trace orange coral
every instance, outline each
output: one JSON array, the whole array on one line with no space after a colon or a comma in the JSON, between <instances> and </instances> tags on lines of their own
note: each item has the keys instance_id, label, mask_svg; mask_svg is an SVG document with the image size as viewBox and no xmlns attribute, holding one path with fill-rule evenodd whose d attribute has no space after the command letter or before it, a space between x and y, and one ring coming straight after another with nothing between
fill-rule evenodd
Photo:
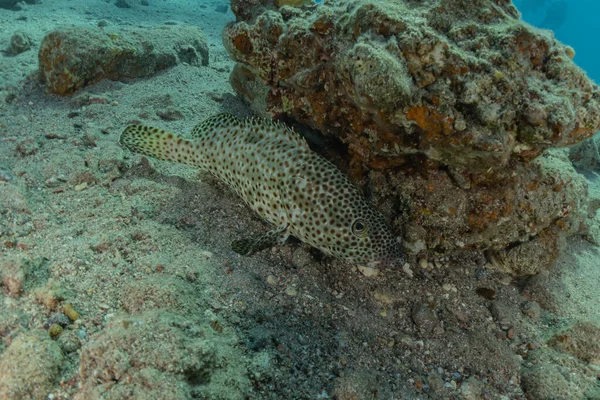
<instances>
[{"instance_id":1,"label":"orange coral","mask_svg":"<svg viewBox=\"0 0 600 400\"><path fill-rule=\"evenodd\" d=\"M240 33L232 38L232 43L235 48L242 54L247 55L251 54L253 50L253 46L251 41L248 37L246 33Z\"/></svg>"},{"instance_id":2,"label":"orange coral","mask_svg":"<svg viewBox=\"0 0 600 400\"><path fill-rule=\"evenodd\" d=\"M428 138L438 137L442 135L449 135L454 131L453 126L453 119L440 113L436 109L426 106L416 106L410 108L406 113L406 118L409 120L415 121L418 126L425 132Z\"/></svg>"}]
</instances>

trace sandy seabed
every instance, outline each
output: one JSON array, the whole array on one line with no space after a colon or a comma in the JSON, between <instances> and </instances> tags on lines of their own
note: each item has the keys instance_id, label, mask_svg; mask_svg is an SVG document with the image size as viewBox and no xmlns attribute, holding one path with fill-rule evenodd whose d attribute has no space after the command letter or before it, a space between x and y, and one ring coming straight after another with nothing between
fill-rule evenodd
<instances>
[{"instance_id":1,"label":"sandy seabed","mask_svg":"<svg viewBox=\"0 0 600 400\"><path fill-rule=\"evenodd\" d=\"M35 41L32 49L15 56L0 54L0 352L0 399L134 398L279 399L442 399L599 398L599 352L592 339L598 332L569 328L578 321L600 324L600 249L578 237L570 238L567 251L549 272L519 282L491 268L480 254L443 257L411 267L412 273L385 270L370 278L295 241L247 259L229 249L232 239L266 232L267 226L222 184L192 168L139 158L121 149L116 141L123 127L136 120L175 132L188 132L198 122L220 111L243 116L251 113L230 88L228 78L233 65L221 43L221 30L234 16L219 1L153 0L150 5L124 9L105 1L45 1L18 11L0 10L0 49L6 48L13 33L21 30ZM37 81L37 47L44 36L54 28L68 24L96 27L102 19L112 26L149 27L168 23L200 25L208 37L210 61L204 68L182 64L149 78L123 82L105 81L64 98L48 95ZM165 109L180 111L182 118L170 121L159 118ZM594 175L587 176L591 191L600 191L600 180ZM570 337L584 352L568 351ZM557 344L555 334L568 338Z\"/></svg>"}]
</instances>

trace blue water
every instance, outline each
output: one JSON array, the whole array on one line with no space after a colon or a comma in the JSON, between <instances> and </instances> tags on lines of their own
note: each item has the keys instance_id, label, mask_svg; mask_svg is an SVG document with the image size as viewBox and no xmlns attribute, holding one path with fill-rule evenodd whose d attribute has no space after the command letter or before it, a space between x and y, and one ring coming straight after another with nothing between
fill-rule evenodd
<instances>
[{"instance_id":1,"label":"blue water","mask_svg":"<svg viewBox=\"0 0 600 400\"><path fill-rule=\"evenodd\" d=\"M575 49L576 55L574 61L587 72L590 77L596 82L600 82L600 44L598 40L598 20L600 16L600 0L515 0L514 3L522 13L524 20L532 25L547 29L551 29L554 33L556 38L562 42L569 45Z\"/></svg>"}]
</instances>

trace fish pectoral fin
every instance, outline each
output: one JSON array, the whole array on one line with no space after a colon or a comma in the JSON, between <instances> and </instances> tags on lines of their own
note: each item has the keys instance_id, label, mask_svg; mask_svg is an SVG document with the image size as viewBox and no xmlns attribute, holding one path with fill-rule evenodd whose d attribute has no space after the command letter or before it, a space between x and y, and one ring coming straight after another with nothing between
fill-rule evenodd
<instances>
[{"instance_id":1,"label":"fish pectoral fin","mask_svg":"<svg viewBox=\"0 0 600 400\"><path fill-rule=\"evenodd\" d=\"M276 229L269 231L257 238L243 238L238 240L234 240L231 245L232 250L241 255L248 256L277 245L283 244L289 236L288 228L286 225L285 227Z\"/></svg>"}]
</instances>

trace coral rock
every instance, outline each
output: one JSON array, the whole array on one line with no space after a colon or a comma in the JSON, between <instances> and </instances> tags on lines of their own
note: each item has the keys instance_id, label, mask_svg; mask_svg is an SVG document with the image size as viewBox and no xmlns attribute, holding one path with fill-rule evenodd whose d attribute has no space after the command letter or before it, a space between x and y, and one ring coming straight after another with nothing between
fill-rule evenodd
<instances>
[{"instance_id":1,"label":"coral rock","mask_svg":"<svg viewBox=\"0 0 600 400\"><path fill-rule=\"evenodd\" d=\"M600 91L572 61L567 48L555 40L550 33L525 26L511 2L485 0L464 4L464 0L433 0L414 2L375 3L361 0L335 1L316 7L297 8L292 12L269 5L271 1L253 2L264 11L252 21L242 7L248 0L233 0L232 9L241 21L227 27L224 33L224 43L233 57L271 88L267 97L269 112L274 115L286 114L323 132L335 135L350 145L352 156L370 164L377 156L392 160L406 154L421 153L446 165L466 167L477 170L505 166L511 157L529 160L540 154L545 148L569 145L587 138L600 128Z\"/></svg>"},{"instance_id":2,"label":"coral rock","mask_svg":"<svg viewBox=\"0 0 600 400\"><path fill-rule=\"evenodd\" d=\"M103 79L120 80L120 79L146 77L182 62L194 65L208 65L208 48L205 36L199 28L190 26L162 26L152 29L124 30L109 32L96 28L75 27L58 30L50 33L42 41L38 55L40 77L49 92L59 95L69 95L81 88L98 82Z\"/></svg>"},{"instance_id":3,"label":"coral rock","mask_svg":"<svg viewBox=\"0 0 600 400\"><path fill-rule=\"evenodd\" d=\"M7 48L6 52L10 55L17 55L26 51L30 49L32 45L32 40L26 33L22 32L15 32L12 36L10 40L9 46Z\"/></svg>"},{"instance_id":4,"label":"coral rock","mask_svg":"<svg viewBox=\"0 0 600 400\"><path fill-rule=\"evenodd\" d=\"M35 4L40 2L40 0L0 0L0 8L16 10L18 10L22 9L21 4Z\"/></svg>"},{"instance_id":5,"label":"coral rock","mask_svg":"<svg viewBox=\"0 0 600 400\"><path fill-rule=\"evenodd\" d=\"M381 2L332 0L312 7L278 7L270 0L232 0L231 7L238 20L224 28L224 44L237 63L230 78L233 87L259 114L297 121L347 144L347 164L339 163L353 178L368 187L374 198L402 229L409 249L446 252L463 249L496 249L504 267L518 275L533 274L552 263L561 250L564 236L579 232L587 210L587 188L584 179L576 173L564 155L556 152L539 157L545 150L577 143L600 129L600 90L572 60L572 50L555 40L550 33L525 25L509 0L437 0Z\"/></svg>"}]
</instances>

